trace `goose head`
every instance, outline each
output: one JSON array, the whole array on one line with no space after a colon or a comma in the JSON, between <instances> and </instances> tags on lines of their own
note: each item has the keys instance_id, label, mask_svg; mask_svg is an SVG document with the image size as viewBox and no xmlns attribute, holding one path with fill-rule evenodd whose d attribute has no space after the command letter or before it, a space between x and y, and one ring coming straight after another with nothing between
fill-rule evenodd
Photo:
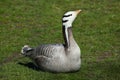
<instances>
[{"instance_id":1,"label":"goose head","mask_svg":"<svg viewBox=\"0 0 120 80\"><path fill-rule=\"evenodd\" d=\"M72 11L66 12L63 16L62 20L63 26L70 27L72 27L72 24L75 19L77 16L81 11L82 10L75 10L77 11Z\"/></svg>"}]
</instances>

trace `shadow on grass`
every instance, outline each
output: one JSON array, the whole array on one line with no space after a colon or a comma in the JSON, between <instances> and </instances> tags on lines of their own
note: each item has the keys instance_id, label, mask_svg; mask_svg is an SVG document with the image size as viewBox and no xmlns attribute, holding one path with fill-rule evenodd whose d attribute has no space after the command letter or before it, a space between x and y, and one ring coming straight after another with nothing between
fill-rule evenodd
<instances>
[{"instance_id":1,"label":"shadow on grass","mask_svg":"<svg viewBox=\"0 0 120 80\"><path fill-rule=\"evenodd\" d=\"M32 62L26 63L19 62L18 64L29 68L37 71L40 71L45 72L43 70L39 68L34 64Z\"/></svg>"},{"instance_id":2,"label":"shadow on grass","mask_svg":"<svg viewBox=\"0 0 120 80\"><path fill-rule=\"evenodd\" d=\"M45 70L42 69L38 67L33 63L31 62L25 63L19 62L18 64L29 68L34 70L39 71L46 72ZM79 70L75 71L67 72L60 72L60 73L72 73L79 72ZM54 74L59 73L59 72L58 72L46 71L48 72L53 73Z\"/></svg>"}]
</instances>

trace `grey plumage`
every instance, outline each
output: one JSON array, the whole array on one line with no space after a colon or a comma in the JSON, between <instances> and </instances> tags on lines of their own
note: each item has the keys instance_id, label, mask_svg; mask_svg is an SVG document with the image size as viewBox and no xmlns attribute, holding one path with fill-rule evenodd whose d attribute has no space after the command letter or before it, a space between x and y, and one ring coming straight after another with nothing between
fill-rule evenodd
<instances>
[{"instance_id":1,"label":"grey plumage","mask_svg":"<svg viewBox=\"0 0 120 80\"><path fill-rule=\"evenodd\" d=\"M34 53L36 54L32 54L36 56L42 55L48 57L52 57L52 55L56 54L53 52L57 52L57 51L62 49L64 46L61 44L44 44L39 46L35 48L34 49Z\"/></svg>"}]
</instances>

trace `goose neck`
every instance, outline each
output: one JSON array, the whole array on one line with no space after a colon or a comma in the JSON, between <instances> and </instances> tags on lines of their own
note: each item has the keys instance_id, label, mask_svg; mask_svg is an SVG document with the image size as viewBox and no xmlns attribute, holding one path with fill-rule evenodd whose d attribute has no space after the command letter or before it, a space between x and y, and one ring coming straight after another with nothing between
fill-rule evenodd
<instances>
[{"instance_id":1,"label":"goose neck","mask_svg":"<svg viewBox=\"0 0 120 80\"><path fill-rule=\"evenodd\" d=\"M69 27L63 26L63 35L65 43L65 47L69 48L72 43L74 42L74 38L72 32L72 27Z\"/></svg>"}]
</instances>

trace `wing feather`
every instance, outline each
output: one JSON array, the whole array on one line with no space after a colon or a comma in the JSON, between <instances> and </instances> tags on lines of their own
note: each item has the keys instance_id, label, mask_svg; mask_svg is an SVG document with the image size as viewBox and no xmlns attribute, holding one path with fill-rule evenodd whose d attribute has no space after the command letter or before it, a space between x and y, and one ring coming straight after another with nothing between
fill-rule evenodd
<instances>
[{"instance_id":1,"label":"wing feather","mask_svg":"<svg viewBox=\"0 0 120 80\"><path fill-rule=\"evenodd\" d=\"M61 48L62 50L64 46L61 44L49 44L47 45L41 45L35 48L35 55L37 56L42 55L47 57L51 57L56 54L60 51L61 51Z\"/></svg>"}]
</instances>

